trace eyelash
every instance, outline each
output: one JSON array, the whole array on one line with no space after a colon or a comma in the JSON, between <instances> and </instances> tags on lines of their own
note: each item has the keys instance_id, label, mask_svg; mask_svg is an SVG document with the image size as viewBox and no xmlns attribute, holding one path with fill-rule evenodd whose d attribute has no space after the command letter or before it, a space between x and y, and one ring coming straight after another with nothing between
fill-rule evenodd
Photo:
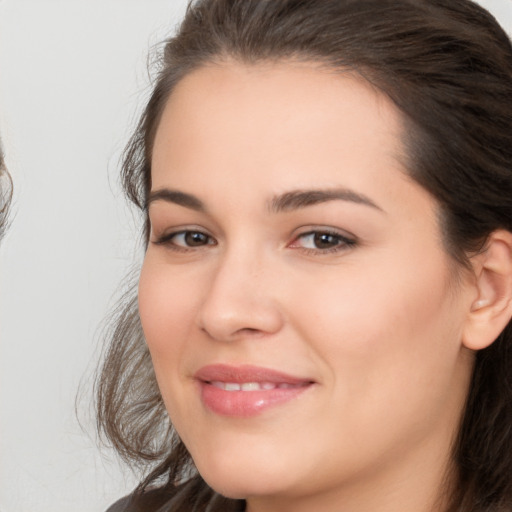
<instances>
[{"instance_id":1,"label":"eyelash","mask_svg":"<svg viewBox=\"0 0 512 512\"><path fill-rule=\"evenodd\" d=\"M166 246L172 250L180 252L187 252L196 250L204 247L210 245L218 245L211 236L199 230L193 230L189 229L187 230L182 230L166 234L154 241L153 243L157 245L162 245ZM181 235L183 236L192 235L199 235L207 239L207 243L200 245L195 246L185 245L178 245L172 240ZM213 241L213 243L209 242Z\"/></svg>"},{"instance_id":2,"label":"eyelash","mask_svg":"<svg viewBox=\"0 0 512 512\"><path fill-rule=\"evenodd\" d=\"M313 238L314 243L318 241L314 240L317 236L322 237L326 236L334 239L335 245L327 248L301 248L307 254L327 254L339 252L347 250L357 245L357 241L353 238L351 238L336 231L327 229L314 229L297 236L289 247L294 247L294 244L299 240L303 240L309 237Z\"/></svg>"},{"instance_id":3,"label":"eyelash","mask_svg":"<svg viewBox=\"0 0 512 512\"><path fill-rule=\"evenodd\" d=\"M313 255L334 253L347 250L357 245L357 241L353 238L348 237L332 230L324 229L314 229L296 236L292 242L288 247L301 249L304 253ZM212 245L217 245L217 242L209 235L199 230L182 230L170 233L164 235L153 242L156 245L161 245L166 246L174 251L181 252L187 252L196 250ZM312 237L313 243L317 243L316 237L330 237L335 245L325 248L321 248L317 247L313 248L301 247L297 245L297 241L306 239ZM188 235L204 237L205 243L194 246L188 245L178 245L172 240L181 235L185 237Z\"/></svg>"}]
</instances>

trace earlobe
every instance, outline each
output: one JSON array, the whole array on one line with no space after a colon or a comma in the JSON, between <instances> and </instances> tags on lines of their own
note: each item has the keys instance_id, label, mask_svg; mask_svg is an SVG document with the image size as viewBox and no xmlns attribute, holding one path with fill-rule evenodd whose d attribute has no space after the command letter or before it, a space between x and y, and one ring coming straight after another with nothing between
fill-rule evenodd
<instances>
[{"instance_id":1,"label":"earlobe","mask_svg":"<svg viewBox=\"0 0 512 512\"><path fill-rule=\"evenodd\" d=\"M492 344L507 325L512 317L512 233L504 230L497 230L489 236L484 250L472 259L477 295L472 303L464 330L462 341L464 346L472 350L480 350Z\"/></svg>"}]
</instances>

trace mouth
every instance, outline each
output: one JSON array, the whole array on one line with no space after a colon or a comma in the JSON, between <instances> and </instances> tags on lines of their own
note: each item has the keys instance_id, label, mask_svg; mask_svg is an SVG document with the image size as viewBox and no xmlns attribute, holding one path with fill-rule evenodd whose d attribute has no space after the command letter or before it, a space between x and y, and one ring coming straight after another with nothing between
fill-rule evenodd
<instances>
[{"instance_id":1,"label":"mouth","mask_svg":"<svg viewBox=\"0 0 512 512\"><path fill-rule=\"evenodd\" d=\"M248 382L240 383L230 382L212 381L208 383L220 389L227 391L267 391L275 389L293 389L307 384L305 383L301 384L279 383L278 384L270 382Z\"/></svg>"},{"instance_id":2,"label":"mouth","mask_svg":"<svg viewBox=\"0 0 512 512\"><path fill-rule=\"evenodd\" d=\"M315 382L308 378L297 377L263 367L247 366L209 365L200 369L194 376L199 384L200 394L203 405L211 412L222 416L247 417L258 415L269 409L289 402L313 386Z\"/></svg>"}]
</instances>

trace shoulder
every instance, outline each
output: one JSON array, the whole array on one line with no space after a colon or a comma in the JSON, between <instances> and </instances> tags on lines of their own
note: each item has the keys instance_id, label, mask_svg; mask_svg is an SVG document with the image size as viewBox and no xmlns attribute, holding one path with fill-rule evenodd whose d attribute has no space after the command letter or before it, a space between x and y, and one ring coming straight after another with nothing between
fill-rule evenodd
<instances>
[{"instance_id":1,"label":"shoulder","mask_svg":"<svg viewBox=\"0 0 512 512\"><path fill-rule=\"evenodd\" d=\"M196 477L178 486L155 488L142 491L137 491L132 494L121 499L109 507L106 512L178 512L182 511L191 512L201 512L206 510L228 512L242 512L246 509L243 500L234 500L226 498L216 493L204 483L200 477Z\"/></svg>"},{"instance_id":2,"label":"shoulder","mask_svg":"<svg viewBox=\"0 0 512 512\"><path fill-rule=\"evenodd\" d=\"M109 507L106 511L107 512L124 512L130 510L129 506L130 504L131 497L129 496L119 500Z\"/></svg>"},{"instance_id":3,"label":"shoulder","mask_svg":"<svg viewBox=\"0 0 512 512\"><path fill-rule=\"evenodd\" d=\"M135 492L117 501L108 508L106 512L158 512L161 507L169 502L173 498L176 493L163 488L161 489L153 489L141 492Z\"/></svg>"}]
</instances>

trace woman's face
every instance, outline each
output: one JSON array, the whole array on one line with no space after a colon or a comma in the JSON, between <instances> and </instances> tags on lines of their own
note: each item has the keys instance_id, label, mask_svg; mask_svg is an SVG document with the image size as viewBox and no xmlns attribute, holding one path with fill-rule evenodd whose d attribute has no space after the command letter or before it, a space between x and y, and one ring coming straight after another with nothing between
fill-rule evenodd
<instances>
[{"instance_id":1,"label":"woman's face","mask_svg":"<svg viewBox=\"0 0 512 512\"><path fill-rule=\"evenodd\" d=\"M385 96L350 74L334 74L307 64L285 63L247 66L230 63L200 68L182 80L169 99L157 131L152 162L152 186L149 210L151 233L139 287L140 315L159 385L170 417L205 480L226 496L248 498L249 510L301 510L295 498L309 510L331 510L330 503L353 505L363 511L362 500L383 504L415 485L410 507L392 509L411 510L440 483L466 394L471 370L471 358L461 346L461 335L473 295L453 275L453 264L443 248L435 199L408 177L403 166L401 114Z\"/></svg>"}]
</instances>

